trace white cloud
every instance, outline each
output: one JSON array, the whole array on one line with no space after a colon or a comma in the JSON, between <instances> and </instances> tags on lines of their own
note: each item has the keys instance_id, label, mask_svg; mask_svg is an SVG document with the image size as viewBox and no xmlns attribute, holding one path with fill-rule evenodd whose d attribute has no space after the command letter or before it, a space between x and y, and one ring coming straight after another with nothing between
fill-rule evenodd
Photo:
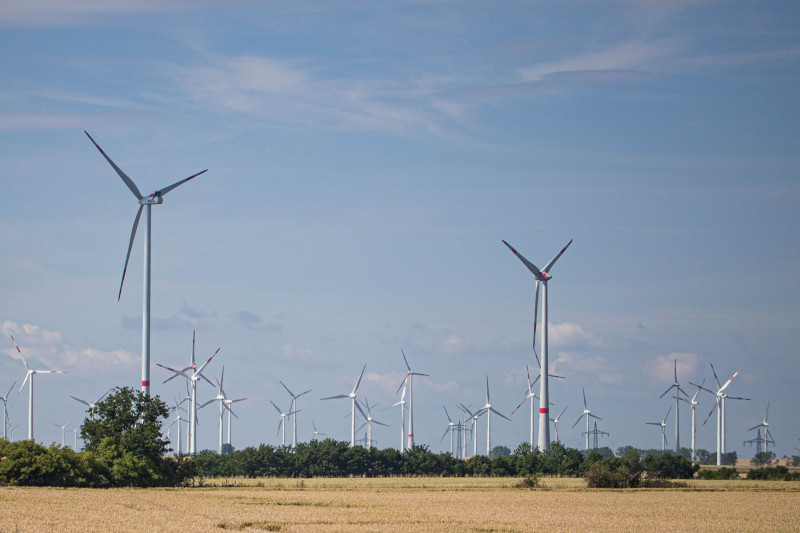
<instances>
[{"instance_id":1,"label":"white cloud","mask_svg":"<svg viewBox=\"0 0 800 533\"><path fill-rule=\"evenodd\" d=\"M591 379L607 385L619 383L623 377L620 374L609 361L604 358L597 356L593 356L587 357L577 353L560 351L556 359L552 364L552 373L566 376L568 379L577 374L584 376L590 376Z\"/></svg>"},{"instance_id":2,"label":"white cloud","mask_svg":"<svg viewBox=\"0 0 800 533\"><path fill-rule=\"evenodd\" d=\"M455 334L451 334L446 338L438 343L436 352L448 355L462 354L469 347L470 343L465 339L459 335Z\"/></svg>"},{"instance_id":3,"label":"white cloud","mask_svg":"<svg viewBox=\"0 0 800 533\"><path fill-rule=\"evenodd\" d=\"M568 72L593 71L624 70L646 68L648 63L655 58L671 53L676 47L675 41L663 40L651 43L628 43L604 50L593 51L561 59L556 61L539 63L530 67L519 69L518 74L526 81L538 81L549 75Z\"/></svg>"},{"instance_id":4,"label":"white cloud","mask_svg":"<svg viewBox=\"0 0 800 533\"><path fill-rule=\"evenodd\" d=\"M649 378L654 382L663 383L665 388L674 381L675 361L677 361L677 372L679 382L684 383L689 379L693 379L692 376L696 375L699 363L699 359L697 353L676 353L674 352L667 355L658 355L655 360L647 362L644 366L644 369Z\"/></svg>"},{"instance_id":5,"label":"white cloud","mask_svg":"<svg viewBox=\"0 0 800 533\"><path fill-rule=\"evenodd\" d=\"M14 335L21 352L31 369L43 365L56 370L73 369L92 369L100 372L111 367L131 367L136 365L139 360L138 356L130 352L122 350L105 351L92 348L75 349L63 342L61 332L57 331L42 329L38 325L26 324L19 325L10 321L4 321L0 327L4 335ZM19 358L16 349L12 348L3 350L3 352L15 359Z\"/></svg>"},{"instance_id":6,"label":"white cloud","mask_svg":"<svg viewBox=\"0 0 800 533\"><path fill-rule=\"evenodd\" d=\"M558 323L549 325L548 331L549 337L549 345L557 348L576 349L598 348L602 347L606 344L604 340L585 330L579 324L569 323Z\"/></svg>"}]
</instances>

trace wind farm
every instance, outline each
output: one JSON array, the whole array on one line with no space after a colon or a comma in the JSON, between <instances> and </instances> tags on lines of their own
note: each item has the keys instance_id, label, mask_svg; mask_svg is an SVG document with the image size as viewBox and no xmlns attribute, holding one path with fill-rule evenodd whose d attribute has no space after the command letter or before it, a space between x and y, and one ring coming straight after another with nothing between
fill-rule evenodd
<instances>
[{"instance_id":1,"label":"wind farm","mask_svg":"<svg viewBox=\"0 0 800 533\"><path fill-rule=\"evenodd\" d=\"M2 458L51 457L71 475L41 474L0 461L0 483L84 485L97 478L114 490L139 482L173 487L182 495L216 492L220 499L157 502L143 489L139 509L95 497L110 516L96 528L186 530L186 518L156 509L157 504L192 513L209 505L197 528L243 530L344 530L338 511L365 530L577 530L574 510L601 530L611 520L600 497L588 494L589 468L628 466L635 500L661 517L638 528L706 529L709 523L689 514L736 509L712 527L793 529L775 503L795 508L794 482L764 479L764 495L750 489L779 467L796 474L800 429L796 424L800 269L797 162L800 125L797 10L793 3L621 2L595 4L518 2L256 3L43 3L10 3L0 18L4 80L0 126L4 207L0 214L0 389L3 411ZM81 517L43 522L57 495L25 489L22 507L0 518L1 530L91 529ZM656 500L652 470L636 475L646 459L688 464L695 478L671 477ZM237 498L264 488L256 511L221 496L223 482ZM525 522L526 498L550 511ZM102 434L105 424L154 444ZM151 453L175 470L140 463ZM68 508L92 515L69 494ZM599 510L570 497L572 488ZM216 512L227 503L240 513Z\"/></svg>"}]
</instances>

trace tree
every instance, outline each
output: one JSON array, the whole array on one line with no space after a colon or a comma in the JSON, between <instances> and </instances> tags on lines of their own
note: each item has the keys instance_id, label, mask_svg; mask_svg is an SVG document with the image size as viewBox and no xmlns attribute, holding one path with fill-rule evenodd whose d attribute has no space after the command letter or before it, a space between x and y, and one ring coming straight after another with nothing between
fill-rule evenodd
<instances>
[{"instance_id":1,"label":"tree","mask_svg":"<svg viewBox=\"0 0 800 533\"><path fill-rule=\"evenodd\" d=\"M755 454L751 460L751 464L755 466L766 466L770 465L772 461L776 456L774 452L762 452Z\"/></svg>"},{"instance_id":2,"label":"tree","mask_svg":"<svg viewBox=\"0 0 800 533\"><path fill-rule=\"evenodd\" d=\"M511 451L508 447L500 445L501 446L496 446L491 450L490 455L491 458L500 457L507 457L511 455Z\"/></svg>"}]
</instances>

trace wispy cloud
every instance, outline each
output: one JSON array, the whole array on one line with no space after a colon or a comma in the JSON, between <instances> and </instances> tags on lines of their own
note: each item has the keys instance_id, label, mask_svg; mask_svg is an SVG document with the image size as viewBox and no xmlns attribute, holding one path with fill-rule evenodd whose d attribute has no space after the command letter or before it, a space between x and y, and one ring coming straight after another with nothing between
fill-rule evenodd
<instances>
[{"instance_id":1,"label":"wispy cloud","mask_svg":"<svg viewBox=\"0 0 800 533\"><path fill-rule=\"evenodd\" d=\"M674 381L675 365L677 360L677 372L679 381L686 381L696 375L699 364L699 359L697 353L680 353L674 352L672 353L658 356L644 365L644 370L647 376L655 383L663 383L665 388Z\"/></svg>"},{"instance_id":2,"label":"wispy cloud","mask_svg":"<svg viewBox=\"0 0 800 533\"><path fill-rule=\"evenodd\" d=\"M590 332L583 329L580 325L572 323L558 323L549 325L548 331L549 335L549 343L556 348L569 349L573 350L577 349L596 348L604 347L607 343L602 339Z\"/></svg>"},{"instance_id":3,"label":"wispy cloud","mask_svg":"<svg viewBox=\"0 0 800 533\"><path fill-rule=\"evenodd\" d=\"M80 114L58 113L0 113L0 131L48 130L59 129L74 129L82 127L87 123L88 117Z\"/></svg>"},{"instance_id":4,"label":"wispy cloud","mask_svg":"<svg viewBox=\"0 0 800 533\"><path fill-rule=\"evenodd\" d=\"M552 372L558 374L564 375L568 377L579 375L586 377L591 377L591 379L605 385L617 384L622 380L622 376L618 370L605 358L598 356L585 356L574 352L560 351L552 365Z\"/></svg>"},{"instance_id":5,"label":"wispy cloud","mask_svg":"<svg viewBox=\"0 0 800 533\"><path fill-rule=\"evenodd\" d=\"M4 321L0 327L4 335L14 335L25 359L32 369L43 364L54 370L75 369L92 369L96 372L111 367L131 367L136 365L138 361L137 356L124 350L113 350L107 351L94 348L74 348L63 342L61 332L57 331L44 329L37 325L27 324L20 325L10 321ZM19 359L19 355L15 348L2 349L2 352L15 359Z\"/></svg>"}]
</instances>

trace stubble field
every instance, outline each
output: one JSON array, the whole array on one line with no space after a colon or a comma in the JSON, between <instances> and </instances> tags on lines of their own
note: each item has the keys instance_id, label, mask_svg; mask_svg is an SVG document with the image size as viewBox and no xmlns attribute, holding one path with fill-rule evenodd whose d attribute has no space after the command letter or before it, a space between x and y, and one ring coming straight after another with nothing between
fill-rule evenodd
<instances>
[{"instance_id":1,"label":"stubble field","mask_svg":"<svg viewBox=\"0 0 800 533\"><path fill-rule=\"evenodd\" d=\"M792 482L693 481L683 489L587 490L583 480L544 479L544 489L514 489L515 479L481 479L399 478L395 479L217 480L214 486L174 489L99 489L0 488L0 532L19 531L94 532L123 531L137 532L236 531L326 532L420 531L469 532L696 530L767 531L800 531L800 484Z\"/></svg>"}]
</instances>

